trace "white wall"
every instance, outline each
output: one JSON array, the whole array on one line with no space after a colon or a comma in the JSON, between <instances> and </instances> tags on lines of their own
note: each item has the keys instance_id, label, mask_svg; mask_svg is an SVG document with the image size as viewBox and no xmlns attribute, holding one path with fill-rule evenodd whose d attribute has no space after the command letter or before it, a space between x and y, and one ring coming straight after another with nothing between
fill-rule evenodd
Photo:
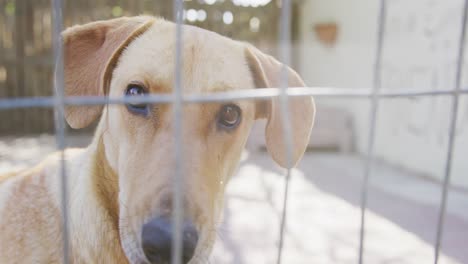
<instances>
[{"instance_id":1,"label":"white wall","mask_svg":"<svg viewBox=\"0 0 468 264\"><path fill-rule=\"evenodd\" d=\"M455 71L461 22L462 0L446 0L442 1L422 0L393 0L388 2L384 47L382 65L382 89L389 90L401 88L410 89L449 89L454 87ZM301 36L299 44L299 70L309 86L326 86L354 88L372 88L377 30L377 19L380 1L370 0L303 0L301 4ZM377 138L375 148L376 154L389 162L439 179L443 177L447 147L451 102L447 97L425 97L409 99L395 99L382 101L378 114ZM463 99L460 106L455 153L453 161L452 184L468 188L468 99ZM369 103L364 100L332 100L320 99L317 103L337 106L352 112L355 119L356 139L357 150L363 152L366 148L368 128ZM318 22L337 22L339 29L338 42L332 47L327 47L318 42L312 27Z\"/></svg>"}]
</instances>

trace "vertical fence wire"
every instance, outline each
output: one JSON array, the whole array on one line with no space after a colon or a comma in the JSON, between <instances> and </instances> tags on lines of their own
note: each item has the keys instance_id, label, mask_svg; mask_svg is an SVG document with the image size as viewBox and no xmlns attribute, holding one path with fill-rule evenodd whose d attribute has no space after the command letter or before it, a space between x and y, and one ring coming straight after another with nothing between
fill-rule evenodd
<instances>
[{"instance_id":1,"label":"vertical fence wire","mask_svg":"<svg viewBox=\"0 0 468 264\"><path fill-rule=\"evenodd\" d=\"M449 136L447 150L447 156L444 173L444 178L439 212L436 235L436 239L434 247L434 263L437 264L439 259L439 255L443 233L445 215L446 213L446 207L449 188L452 164L452 159L455 140L459 102L459 97L462 87L462 72L464 59L466 30L468 7L468 0L465 0L464 3L461 24L462 22L459 43L459 47L457 55L457 63L454 92L452 96L452 103L449 130Z\"/></svg>"},{"instance_id":2,"label":"vertical fence wire","mask_svg":"<svg viewBox=\"0 0 468 264\"><path fill-rule=\"evenodd\" d=\"M182 69L183 65L182 58L182 34L183 4L183 0L174 0L174 17L176 20L176 28L175 65L174 71L175 75L174 82L174 93L175 99L173 103L174 119L174 137L175 147L174 152L175 156L175 160L173 192L173 207L173 234L171 258L172 264L182 264L182 235L183 207L183 199L182 195L183 181L184 181L183 176L182 146L181 142L182 136L182 82Z\"/></svg>"},{"instance_id":3,"label":"vertical fence wire","mask_svg":"<svg viewBox=\"0 0 468 264\"><path fill-rule=\"evenodd\" d=\"M285 149L287 169L283 194L282 212L280 222L280 229L278 249L277 260L277 264L280 264L282 260L282 255L285 237L285 232L287 217L287 204L289 192L289 185L291 176L292 158L292 136L291 125L289 115L288 97L287 93L288 83L288 66L290 63L290 54L291 50L290 39L291 34L290 29L291 7L291 0L282 0L281 5L280 32L279 46L280 48L280 59L282 62L280 81L280 101L283 137Z\"/></svg>"},{"instance_id":4,"label":"vertical fence wire","mask_svg":"<svg viewBox=\"0 0 468 264\"><path fill-rule=\"evenodd\" d=\"M69 263L69 244L68 211L68 188L66 173L65 150L65 134L64 111L64 73L63 50L63 42L61 37L61 33L63 28L63 11L62 0L52 0L53 35L53 52L55 69L54 80L54 96L55 102L54 106L55 116L55 127L57 148L59 149L61 154L60 161L60 182L62 213L62 222L63 258L63 263Z\"/></svg>"},{"instance_id":5,"label":"vertical fence wire","mask_svg":"<svg viewBox=\"0 0 468 264\"><path fill-rule=\"evenodd\" d=\"M374 156L374 142L375 142L377 115L379 107L379 94L381 87L381 74L382 52L383 46L386 15L386 0L380 0L380 9L378 17L378 31L377 38L376 55L374 64L373 91L371 97L371 107L369 115L369 132L367 146L367 155L365 163L364 174L361 189L361 208L360 229L360 233L358 263L363 264L365 229L365 222L370 176L372 168Z\"/></svg>"}]
</instances>

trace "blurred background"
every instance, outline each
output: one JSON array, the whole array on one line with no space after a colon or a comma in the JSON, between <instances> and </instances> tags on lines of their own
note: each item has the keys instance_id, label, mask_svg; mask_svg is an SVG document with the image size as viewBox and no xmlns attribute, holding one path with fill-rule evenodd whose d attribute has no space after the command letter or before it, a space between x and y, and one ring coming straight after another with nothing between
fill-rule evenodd
<instances>
[{"instance_id":1,"label":"blurred background","mask_svg":"<svg viewBox=\"0 0 468 264\"><path fill-rule=\"evenodd\" d=\"M433 263L434 247L447 149L452 99L448 96L427 97L387 99L381 101L378 113L375 148L376 160L371 172L364 256L365 263ZM368 141L370 101L366 99L346 98L317 98L317 120L307 154L292 175L283 263L356 263L358 257L360 218L360 200L365 154ZM351 89L372 87L378 28L379 0L297 0L292 2L291 23L291 63L309 86L332 87ZM464 1L460 0L387 0L381 72L383 91L422 89L431 91L454 89ZM224 219L210 263L275 263L285 172L277 167L265 151L263 135L263 123L259 123L253 131L238 172L229 186ZM52 74L53 62L51 46L51 8L49 0L0 0L0 98L53 96ZM184 22L214 31L227 36L252 43L267 53L278 56L279 24L281 1L271 0L185 0ZM53 109L0 110L0 173L20 169L33 164L55 149ZM442 243L440 263L468 263L468 102L465 94L460 99L449 196ZM101 19L142 14L158 15L172 21L173 3L167 0L65 0L64 24L68 26ZM67 142L69 146L87 146L93 129L80 131L68 131ZM464 63L462 86L467 88L466 59Z\"/></svg>"}]
</instances>

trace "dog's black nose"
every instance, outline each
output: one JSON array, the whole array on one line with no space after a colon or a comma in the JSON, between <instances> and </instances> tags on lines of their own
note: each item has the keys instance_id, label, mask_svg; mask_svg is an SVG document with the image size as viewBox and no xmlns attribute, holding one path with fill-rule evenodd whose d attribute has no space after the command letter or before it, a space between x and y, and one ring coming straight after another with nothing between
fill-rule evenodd
<instances>
[{"instance_id":1,"label":"dog's black nose","mask_svg":"<svg viewBox=\"0 0 468 264\"><path fill-rule=\"evenodd\" d=\"M167 217L159 217L153 219L144 225L142 231L142 245L144 253L149 261L154 264L165 263L170 263L171 259L172 233L172 225L170 221ZM183 263L188 263L192 257L193 257L198 240L198 233L191 222L186 221L183 225L182 244L183 247L182 252L182 259Z\"/></svg>"}]
</instances>

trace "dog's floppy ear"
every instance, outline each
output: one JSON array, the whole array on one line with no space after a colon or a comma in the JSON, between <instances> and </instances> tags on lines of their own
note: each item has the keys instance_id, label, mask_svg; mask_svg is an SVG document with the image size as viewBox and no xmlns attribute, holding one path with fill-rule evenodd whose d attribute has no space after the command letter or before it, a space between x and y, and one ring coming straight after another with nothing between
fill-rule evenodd
<instances>
[{"instance_id":1,"label":"dog's floppy ear","mask_svg":"<svg viewBox=\"0 0 468 264\"><path fill-rule=\"evenodd\" d=\"M64 60L65 96L102 96L106 94L112 72L123 49L136 37L143 33L153 23L153 18L149 17L141 16L129 18L125 17L103 21L99 21L71 27L62 33L64 44ZM91 123L102 113L103 105L97 105L95 106L67 106L65 116L67 121L72 128L82 128L87 126Z\"/></svg>"},{"instance_id":2,"label":"dog's floppy ear","mask_svg":"<svg viewBox=\"0 0 468 264\"><path fill-rule=\"evenodd\" d=\"M283 167L294 167L302 157L308 145L311 132L314 121L315 111L315 106L312 97L308 96L306 97L290 97L288 102L289 108L289 119L287 120L291 126L292 136L292 151L291 164L288 164L281 117L281 110L279 98L275 97L270 100L257 103L255 116L258 118L266 118L268 119L265 131L267 150L278 164ZM255 48L250 46L246 48L246 58L251 72L253 76L253 80L257 88L279 88L281 84L281 73L283 65L272 57L261 52ZM295 71L288 67L288 87L304 87L305 85L303 81Z\"/></svg>"}]
</instances>

